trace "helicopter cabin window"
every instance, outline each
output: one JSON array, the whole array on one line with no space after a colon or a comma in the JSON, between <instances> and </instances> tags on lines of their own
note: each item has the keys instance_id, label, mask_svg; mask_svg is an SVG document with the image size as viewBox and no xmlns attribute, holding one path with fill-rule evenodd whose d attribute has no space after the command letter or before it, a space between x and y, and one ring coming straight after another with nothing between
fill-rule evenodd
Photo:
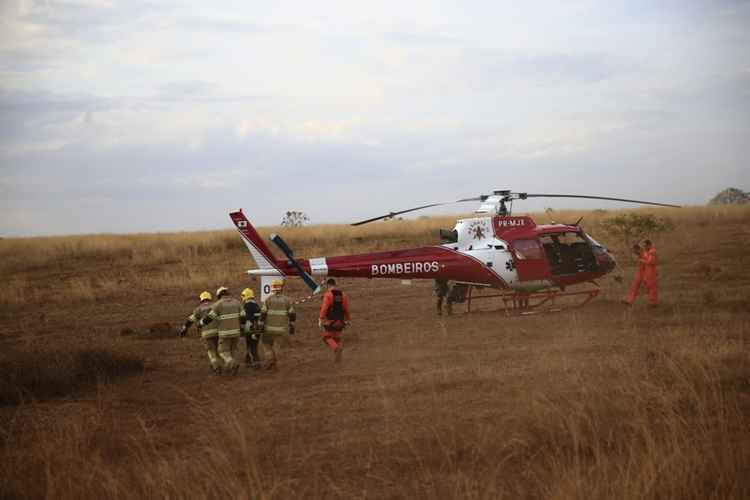
<instances>
[{"instance_id":1,"label":"helicopter cabin window","mask_svg":"<svg viewBox=\"0 0 750 500\"><path fill-rule=\"evenodd\" d=\"M525 240L517 240L512 243L517 257L520 260L536 260L544 258L544 253L538 241L534 239L529 239Z\"/></svg>"},{"instance_id":2,"label":"helicopter cabin window","mask_svg":"<svg viewBox=\"0 0 750 500\"><path fill-rule=\"evenodd\" d=\"M573 232L560 233L542 236L540 239L545 254L550 265L552 275L571 274L582 272L592 272L597 270L597 266L596 259L589 243L585 240L581 234Z\"/></svg>"}]
</instances>

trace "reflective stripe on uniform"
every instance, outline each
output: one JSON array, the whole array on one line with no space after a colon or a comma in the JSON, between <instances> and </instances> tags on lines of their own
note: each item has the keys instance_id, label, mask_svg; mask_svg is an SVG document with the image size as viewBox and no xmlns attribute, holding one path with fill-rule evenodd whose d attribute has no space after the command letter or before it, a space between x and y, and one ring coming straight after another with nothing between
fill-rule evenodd
<instances>
[{"instance_id":1,"label":"reflective stripe on uniform","mask_svg":"<svg viewBox=\"0 0 750 500\"><path fill-rule=\"evenodd\" d=\"M219 330L218 333L219 337L226 337L239 336L240 334L240 330L238 329L232 329L230 330Z\"/></svg>"},{"instance_id":2,"label":"reflective stripe on uniform","mask_svg":"<svg viewBox=\"0 0 750 500\"><path fill-rule=\"evenodd\" d=\"M205 328L201 330L201 338L209 338L216 337L218 334L218 329L213 328L215 329L206 330Z\"/></svg>"},{"instance_id":3,"label":"reflective stripe on uniform","mask_svg":"<svg viewBox=\"0 0 750 500\"><path fill-rule=\"evenodd\" d=\"M270 326L266 325L265 330L268 333L287 333L288 328L286 327L282 327Z\"/></svg>"},{"instance_id":4,"label":"reflective stripe on uniform","mask_svg":"<svg viewBox=\"0 0 750 500\"><path fill-rule=\"evenodd\" d=\"M240 317L240 313L230 313L228 314L223 314L219 316L219 319L222 320L231 319L235 319Z\"/></svg>"},{"instance_id":5,"label":"reflective stripe on uniform","mask_svg":"<svg viewBox=\"0 0 750 500\"><path fill-rule=\"evenodd\" d=\"M269 315L286 316L288 314L286 310L277 310L269 309L267 312L268 316Z\"/></svg>"}]
</instances>

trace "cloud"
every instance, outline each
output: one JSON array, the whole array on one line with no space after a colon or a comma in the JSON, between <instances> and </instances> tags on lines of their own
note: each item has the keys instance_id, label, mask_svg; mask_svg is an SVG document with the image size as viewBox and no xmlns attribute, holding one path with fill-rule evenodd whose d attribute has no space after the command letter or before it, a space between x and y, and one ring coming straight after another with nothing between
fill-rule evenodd
<instances>
[{"instance_id":1,"label":"cloud","mask_svg":"<svg viewBox=\"0 0 750 500\"><path fill-rule=\"evenodd\" d=\"M317 222L342 222L424 202L474 195L501 188L663 198L680 203L750 179L746 164L750 109L748 89L750 4L741 2L599 3L587 1L565 4L479 2L472 5L382 2L363 8L346 2L298 3L293 7L259 2L235 4L91 1L72 2L5 2L0 4L0 182L4 207L0 231L17 234L104 230L114 231L225 227L227 207L249 206L259 223L275 223L288 208L303 209Z\"/></svg>"}]
</instances>

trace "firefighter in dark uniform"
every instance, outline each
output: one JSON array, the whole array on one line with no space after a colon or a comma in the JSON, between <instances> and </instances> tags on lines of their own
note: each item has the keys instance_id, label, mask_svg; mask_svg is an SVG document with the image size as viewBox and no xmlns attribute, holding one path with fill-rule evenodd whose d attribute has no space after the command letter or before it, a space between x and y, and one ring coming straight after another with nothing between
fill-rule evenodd
<instances>
[{"instance_id":1,"label":"firefighter in dark uniform","mask_svg":"<svg viewBox=\"0 0 750 500\"><path fill-rule=\"evenodd\" d=\"M443 305L444 301L448 302L447 299L450 292L450 288L448 280L444 279L435 279L434 286L434 291L436 295L436 310L438 315L442 315ZM447 302L448 309L450 315L451 309L451 304Z\"/></svg>"},{"instance_id":2,"label":"firefighter in dark uniform","mask_svg":"<svg viewBox=\"0 0 750 500\"><path fill-rule=\"evenodd\" d=\"M335 279L329 278L327 282L328 289L324 295L320 310L319 321L318 323L322 330L322 341L334 352L334 361L338 363L341 359L343 350L343 345L342 332L350 323L350 315L348 298L344 292L337 288Z\"/></svg>"},{"instance_id":3,"label":"firefighter in dark uniform","mask_svg":"<svg viewBox=\"0 0 750 500\"><path fill-rule=\"evenodd\" d=\"M260 368L260 358L258 352L258 344L260 336L258 325L261 309L255 300L255 296L253 290L249 288L245 288L240 295L244 308L246 321L243 328L243 332L246 342L246 348L245 361L246 365L256 369Z\"/></svg>"}]
</instances>

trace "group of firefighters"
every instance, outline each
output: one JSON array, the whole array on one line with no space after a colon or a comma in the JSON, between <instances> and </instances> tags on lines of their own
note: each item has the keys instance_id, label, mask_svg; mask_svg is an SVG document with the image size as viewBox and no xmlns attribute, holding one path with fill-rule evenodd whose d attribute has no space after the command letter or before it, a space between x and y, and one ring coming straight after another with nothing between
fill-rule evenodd
<instances>
[{"instance_id":1,"label":"group of firefighters","mask_svg":"<svg viewBox=\"0 0 750 500\"><path fill-rule=\"evenodd\" d=\"M276 369L280 345L289 341L288 337L295 334L296 314L293 301L284 294L284 280L274 279L271 286L272 295L261 306L256 302L253 290L247 287L241 292L239 300L233 297L227 287L217 288L215 302L207 290L199 295L200 303L177 332L183 338L191 326L195 324L204 343L211 368L217 374L224 372L236 374L240 366L237 354L240 337L244 335L246 342L245 364L252 368ZM349 301L347 295L337 287L335 279L329 278L320 309L318 322L323 342L333 351L335 363L341 361L343 346L342 332L350 323ZM631 306L644 286L647 292L649 306L658 306L657 259L656 249L650 240L645 239L643 245L635 244L632 248L638 264L635 276L623 303ZM462 301L460 296L461 289L450 287L447 280L435 280L437 315L442 314L444 301L448 314L452 313L452 302ZM261 344L263 352L258 351Z\"/></svg>"},{"instance_id":2,"label":"group of firefighters","mask_svg":"<svg viewBox=\"0 0 750 500\"><path fill-rule=\"evenodd\" d=\"M240 337L244 336L246 343L245 365L255 369L265 368L271 370L277 367L280 345L289 342L289 336L295 333L296 314L293 301L284 294L284 280L274 279L271 286L272 293L261 306L255 300L253 289L245 288L238 299L232 296L228 288L223 286L217 289L215 302L207 290L199 295L200 303L177 332L183 338L191 326L195 325L205 346L211 369L215 374L228 373L236 375L241 364L238 355ZM336 280L329 278L320 309L318 323L323 341L333 352L335 362L340 362L343 350L342 332L350 323L349 303L346 294L336 286Z\"/></svg>"}]
</instances>

